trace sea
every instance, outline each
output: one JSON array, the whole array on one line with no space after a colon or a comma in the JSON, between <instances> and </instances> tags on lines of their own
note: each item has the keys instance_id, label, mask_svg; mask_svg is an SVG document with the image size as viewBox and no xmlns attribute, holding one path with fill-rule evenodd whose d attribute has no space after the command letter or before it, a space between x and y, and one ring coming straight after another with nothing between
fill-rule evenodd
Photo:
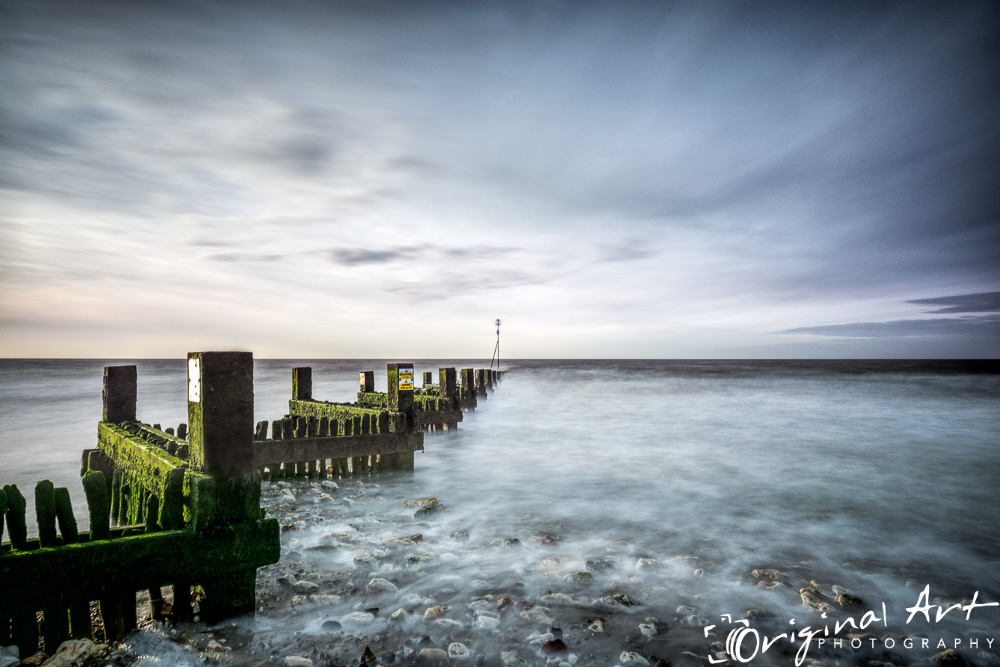
<instances>
[{"instance_id":1,"label":"sea","mask_svg":"<svg viewBox=\"0 0 1000 667\"><path fill-rule=\"evenodd\" d=\"M659 628L706 629L706 655L724 659L752 609L773 620L771 635L831 625L833 616L808 608L800 591L811 587L836 610L835 596L847 594L863 599L881 651L900 652L907 637L919 641L912 651L918 661L954 647L971 662L989 664L1000 652L1000 624L1000 364L994 361L806 360L503 360L504 380L453 430L427 434L413 471L380 474L358 480L365 491L324 504L308 493L300 496L309 524L282 534L283 553L301 553L331 534L359 530L377 557L380 539L421 532L432 562L407 575L399 594L475 601L479 589L497 590L515 581L524 598L559 590L590 605L618 586L641 606L634 624L652 617ZM95 447L104 366L134 364L138 367L138 419L167 427L186 422L186 365L181 360L0 360L0 484L18 484L33 507L30 490L41 478L69 488L81 527L87 522L79 475L81 450ZM257 360L254 367L256 420L276 420L287 412L293 366L313 368L313 396L322 400L353 401L360 371L375 370L377 391L385 391L385 360ZM326 620L344 618L365 603L347 599L309 613L261 618L260 627L270 633L318 633ZM431 521L417 524L405 501L434 497L443 508ZM483 368L483 360L414 360L416 376L445 366ZM356 552L328 562L330 568L372 568ZM851 663L849 630L829 627L826 637L845 637L840 659ZM520 649L524 658L546 660L537 637ZM391 580L405 565L384 563L369 574ZM748 658L759 636L743 632L741 657ZM501 651L501 642L482 639L473 651ZM387 613L363 632L388 629ZM614 650L607 664L631 664ZM265 482L265 500L277 489ZM591 571L592 581L573 574ZM355 631L345 619L341 632Z\"/></svg>"}]
</instances>

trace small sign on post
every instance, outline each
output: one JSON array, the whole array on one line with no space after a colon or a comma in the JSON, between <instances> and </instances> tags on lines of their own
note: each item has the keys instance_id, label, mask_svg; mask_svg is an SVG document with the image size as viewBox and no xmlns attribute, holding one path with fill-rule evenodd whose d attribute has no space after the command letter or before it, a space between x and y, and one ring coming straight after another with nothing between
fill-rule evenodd
<instances>
[{"instance_id":1,"label":"small sign on post","mask_svg":"<svg viewBox=\"0 0 1000 667\"><path fill-rule=\"evenodd\" d=\"M200 359L196 358L189 358L188 362L189 370L189 402L201 403L201 386Z\"/></svg>"},{"instance_id":2,"label":"small sign on post","mask_svg":"<svg viewBox=\"0 0 1000 667\"><path fill-rule=\"evenodd\" d=\"M398 390L413 391L413 367L405 368L400 367L399 370L399 381Z\"/></svg>"}]
</instances>

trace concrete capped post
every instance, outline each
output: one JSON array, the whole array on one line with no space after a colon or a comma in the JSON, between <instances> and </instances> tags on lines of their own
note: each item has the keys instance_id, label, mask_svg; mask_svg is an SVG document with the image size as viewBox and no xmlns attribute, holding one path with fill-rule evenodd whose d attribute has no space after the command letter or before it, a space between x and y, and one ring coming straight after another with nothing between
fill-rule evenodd
<instances>
[{"instance_id":1,"label":"concrete capped post","mask_svg":"<svg viewBox=\"0 0 1000 667\"><path fill-rule=\"evenodd\" d=\"M295 400L312 400L312 375L310 367L297 367L292 369L292 398Z\"/></svg>"},{"instance_id":2,"label":"concrete capped post","mask_svg":"<svg viewBox=\"0 0 1000 667\"><path fill-rule=\"evenodd\" d=\"M360 392L365 393L371 393L375 391L374 375L374 371L362 371L360 374Z\"/></svg>"},{"instance_id":3,"label":"concrete capped post","mask_svg":"<svg viewBox=\"0 0 1000 667\"><path fill-rule=\"evenodd\" d=\"M215 520L226 522L254 521L259 518L260 477L254 465L254 435L253 358L250 352L198 352L188 354L188 409L190 460L194 468L212 476L216 493Z\"/></svg>"},{"instance_id":4,"label":"concrete capped post","mask_svg":"<svg viewBox=\"0 0 1000 667\"><path fill-rule=\"evenodd\" d=\"M409 412L413 404L413 366L412 362L387 363L388 395L388 404L389 410L399 412Z\"/></svg>"},{"instance_id":5,"label":"concrete capped post","mask_svg":"<svg viewBox=\"0 0 1000 667\"><path fill-rule=\"evenodd\" d=\"M137 382L137 368L134 364L130 366L109 366L104 368L103 389L103 408L102 421L116 423L136 420Z\"/></svg>"}]
</instances>

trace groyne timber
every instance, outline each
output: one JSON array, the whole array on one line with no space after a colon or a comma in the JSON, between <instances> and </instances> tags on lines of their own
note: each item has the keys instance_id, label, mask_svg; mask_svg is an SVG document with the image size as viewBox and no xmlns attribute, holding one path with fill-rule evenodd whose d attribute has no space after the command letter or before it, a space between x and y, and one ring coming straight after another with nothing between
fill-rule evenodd
<instances>
[{"instance_id":1,"label":"groyne timber","mask_svg":"<svg viewBox=\"0 0 1000 667\"><path fill-rule=\"evenodd\" d=\"M51 654L66 638L121 638L137 626L136 593L148 593L152 616L159 619L216 621L255 611L256 569L280 560L279 523L266 517L260 505L260 480L291 477L338 478L414 468L414 452L424 450L424 432L456 429L465 412L472 411L502 377L500 370L440 368L436 384L430 371L423 374L423 385L415 388L413 363L387 364L387 393L374 391L374 371L362 371L356 401L338 403L313 397L311 367L293 368L289 412L277 419L256 421L253 412L253 357L248 352L200 352L188 354L187 422L171 428L136 421L137 367L104 367L103 402L96 447L82 451L81 478L88 508L89 530L79 531L67 491L44 479L36 484L33 495L38 538L27 538L28 501L15 484L0 487L0 540L0 578L0 645L17 644L21 656L33 655L40 647Z\"/></svg>"}]
</instances>

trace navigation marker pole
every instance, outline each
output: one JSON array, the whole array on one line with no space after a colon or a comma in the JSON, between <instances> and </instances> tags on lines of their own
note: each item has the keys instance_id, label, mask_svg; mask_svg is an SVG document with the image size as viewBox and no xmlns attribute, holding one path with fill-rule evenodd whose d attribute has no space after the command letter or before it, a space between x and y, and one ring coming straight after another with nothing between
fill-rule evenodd
<instances>
[{"instance_id":1,"label":"navigation marker pole","mask_svg":"<svg viewBox=\"0 0 1000 667\"><path fill-rule=\"evenodd\" d=\"M500 357L499 348L500 340L499 335L500 333L499 328L501 323L501 319L496 319L495 324L497 328L497 342L495 348L493 358L491 359L490 370L493 366L493 360L495 359L497 366L497 370L500 371Z\"/></svg>"}]
</instances>

